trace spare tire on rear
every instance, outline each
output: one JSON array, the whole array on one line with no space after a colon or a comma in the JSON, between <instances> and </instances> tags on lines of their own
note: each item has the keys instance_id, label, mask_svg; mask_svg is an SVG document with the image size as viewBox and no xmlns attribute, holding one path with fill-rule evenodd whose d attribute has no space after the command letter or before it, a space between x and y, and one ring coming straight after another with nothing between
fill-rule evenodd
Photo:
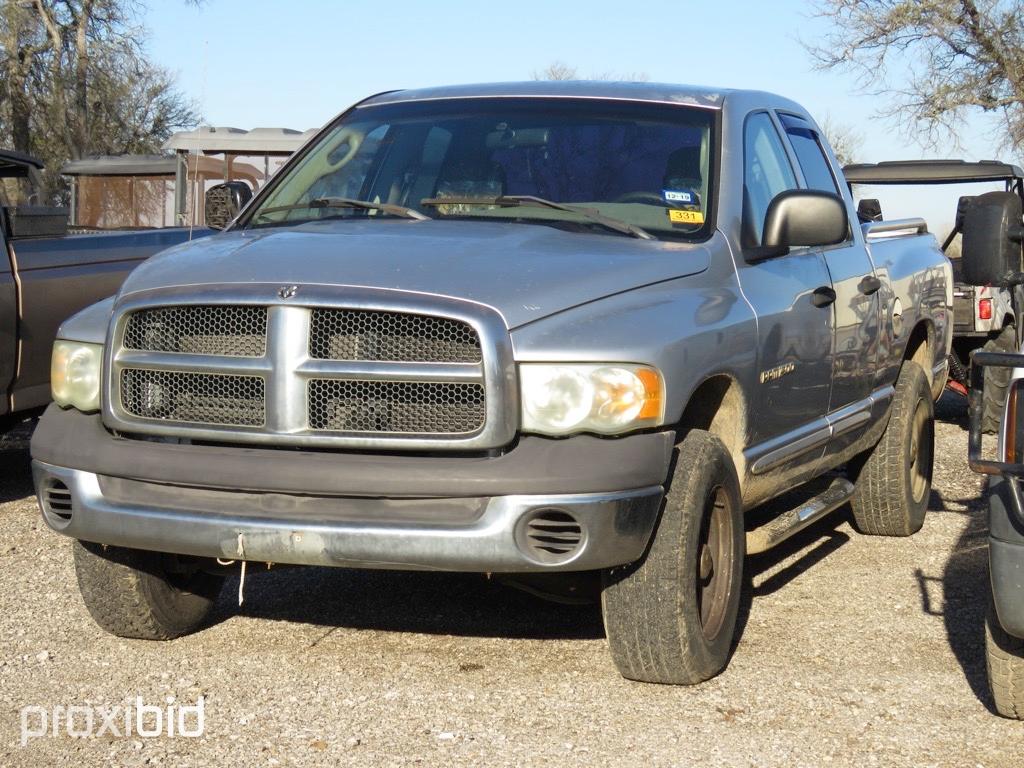
<instances>
[{"instance_id":1,"label":"spare tire on rear","mask_svg":"<svg viewBox=\"0 0 1024 768\"><path fill-rule=\"evenodd\" d=\"M1021 241L1013 238L1022 225L1022 201L1015 193L995 191L979 195L968 204L963 214L962 249L961 262L964 282L974 285L992 285L1008 287L1018 280L1021 269Z\"/></svg>"}]
</instances>

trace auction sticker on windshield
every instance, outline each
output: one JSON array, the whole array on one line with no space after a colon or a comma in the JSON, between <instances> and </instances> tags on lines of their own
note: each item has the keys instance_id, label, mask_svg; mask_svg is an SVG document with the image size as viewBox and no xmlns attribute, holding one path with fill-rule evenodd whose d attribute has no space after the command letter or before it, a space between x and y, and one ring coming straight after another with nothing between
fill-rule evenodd
<instances>
[{"instance_id":1,"label":"auction sticker on windshield","mask_svg":"<svg viewBox=\"0 0 1024 768\"><path fill-rule=\"evenodd\" d=\"M704 218L701 211L696 211L676 209L668 209L668 216L671 222L675 224L703 224Z\"/></svg>"}]
</instances>

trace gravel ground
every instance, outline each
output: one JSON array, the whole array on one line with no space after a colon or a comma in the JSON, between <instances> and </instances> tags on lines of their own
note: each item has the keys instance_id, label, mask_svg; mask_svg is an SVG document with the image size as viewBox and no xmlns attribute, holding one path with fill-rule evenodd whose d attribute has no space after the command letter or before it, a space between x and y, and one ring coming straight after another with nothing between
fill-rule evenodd
<instances>
[{"instance_id":1,"label":"gravel ground","mask_svg":"<svg viewBox=\"0 0 1024 768\"><path fill-rule=\"evenodd\" d=\"M931 510L922 533L905 540L858 536L841 511L774 552L747 560L753 596L743 613L742 639L726 673L697 688L675 688L631 683L620 678L609 661L598 608L551 605L477 576L295 569L249 575L243 608L232 603L238 579L228 583L214 625L196 635L168 643L118 640L94 626L77 594L68 541L41 524L31 489L26 429L0 440L0 766L64 765L530 765L877 765L1020 766L1024 755L1024 726L993 715L985 683L982 623L987 579L981 483L967 468L963 407L949 396L941 404ZM47 735L20 745L20 711L27 706L118 706L137 698L156 706L171 697L189 706L204 696L205 732L201 738Z\"/></svg>"}]
</instances>

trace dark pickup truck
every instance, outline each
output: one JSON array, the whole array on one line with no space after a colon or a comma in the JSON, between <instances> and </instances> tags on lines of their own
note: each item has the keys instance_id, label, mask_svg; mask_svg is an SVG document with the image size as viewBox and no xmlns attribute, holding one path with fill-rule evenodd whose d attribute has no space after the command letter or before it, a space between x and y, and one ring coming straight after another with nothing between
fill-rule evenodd
<instances>
[{"instance_id":1,"label":"dark pickup truck","mask_svg":"<svg viewBox=\"0 0 1024 768\"><path fill-rule=\"evenodd\" d=\"M50 366L53 341L60 322L80 309L115 293L129 272L142 261L160 250L209 233L206 229L191 231L187 228L98 232L77 235L69 234L67 209L38 205L38 175L43 166L38 159L16 152L0 149L0 245L5 255L0 262L0 427L45 406L50 400Z\"/></svg>"}]
</instances>

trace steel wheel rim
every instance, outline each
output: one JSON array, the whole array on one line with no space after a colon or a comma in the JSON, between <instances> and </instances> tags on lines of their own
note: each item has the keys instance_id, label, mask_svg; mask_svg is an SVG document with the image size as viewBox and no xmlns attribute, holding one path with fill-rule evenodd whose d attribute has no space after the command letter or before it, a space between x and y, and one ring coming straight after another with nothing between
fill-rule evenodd
<instances>
[{"instance_id":1,"label":"steel wheel rim","mask_svg":"<svg viewBox=\"0 0 1024 768\"><path fill-rule=\"evenodd\" d=\"M733 586L732 582L733 564L736 554L733 550L733 525L732 504L726 491L722 486L716 486L709 492L703 512L697 548L696 569L696 594L697 606L702 632L706 640L713 641L721 632L725 622Z\"/></svg>"},{"instance_id":2,"label":"steel wheel rim","mask_svg":"<svg viewBox=\"0 0 1024 768\"><path fill-rule=\"evenodd\" d=\"M928 410L923 399L918 401L913 418L911 432L911 440L908 471L909 472L912 500L916 503L920 503L926 494L930 480L931 452L931 442L929 438L929 425Z\"/></svg>"}]
</instances>

